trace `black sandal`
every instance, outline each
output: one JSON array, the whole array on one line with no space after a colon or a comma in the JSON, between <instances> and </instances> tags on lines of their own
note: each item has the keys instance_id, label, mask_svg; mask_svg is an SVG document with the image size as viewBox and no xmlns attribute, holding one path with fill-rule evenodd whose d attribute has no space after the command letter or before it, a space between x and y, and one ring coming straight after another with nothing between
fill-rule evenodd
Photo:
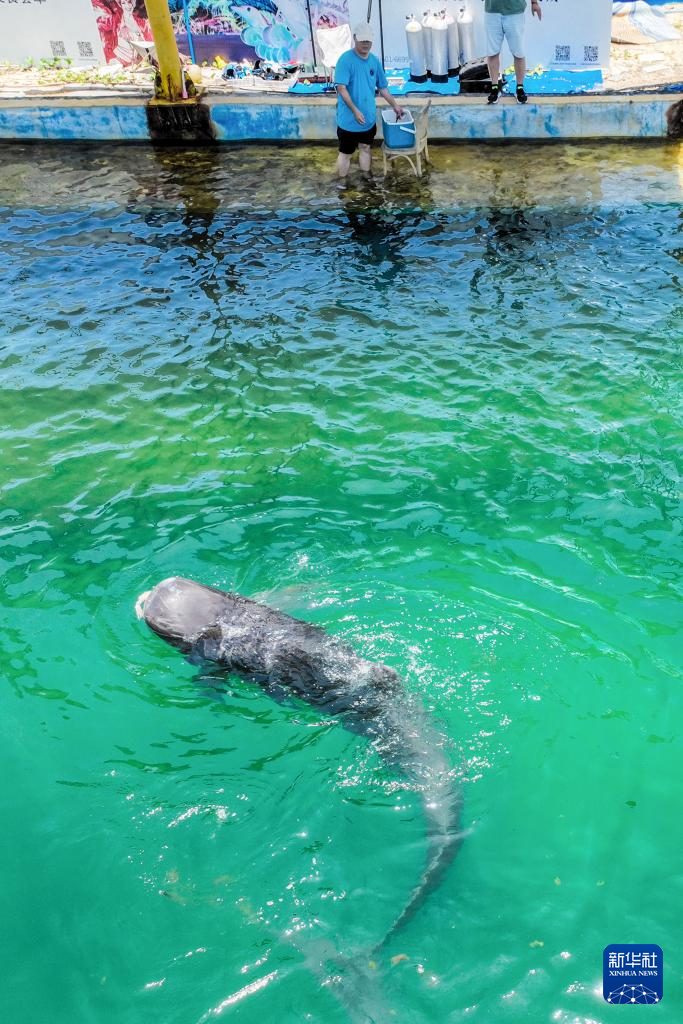
<instances>
[{"instance_id":1,"label":"black sandal","mask_svg":"<svg viewBox=\"0 0 683 1024\"><path fill-rule=\"evenodd\" d=\"M499 82L492 85L488 97L488 104L493 104L497 102L501 91Z\"/></svg>"},{"instance_id":2,"label":"black sandal","mask_svg":"<svg viewBox=\"0 0 683 1024\"><path fill-rule=\"evenodd\" d=\"M528 99L528 95L525 91L524 86L518 84L516 90L516 98L518 103L522 104L526 104Z\"/></svg>"}]
</instances>

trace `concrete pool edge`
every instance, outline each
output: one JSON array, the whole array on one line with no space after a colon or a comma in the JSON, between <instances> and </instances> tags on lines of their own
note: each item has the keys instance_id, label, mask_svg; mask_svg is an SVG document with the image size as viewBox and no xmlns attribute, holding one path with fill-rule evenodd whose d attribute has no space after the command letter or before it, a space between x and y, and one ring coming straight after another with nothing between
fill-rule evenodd
<instances>
[{"instance_id":1,"label":"concrete pool edge","mask_svg":"<svg viewBox=\"0 0 683 1024\"><path fill-rule=\"evenodd\" d=\"M526 107L507 97L490 107L481 96L448 97L416 95L406 98L406 105L418 109L431 99L430 138L436 141L636 140L681 138L683 127L683 99L678 92L639 93L531 97ZM114 94L98 90L67 95L12 95L0 97L0 141L152 141L149 110L164 110L163 105L150 105L147 91L127 90ZM202 97L199 108L208 119L216 142L330 142L336 138L333 96L300 97L287 94L206 94ZM200 137L194 138L189 105L166 106L177 134L172 141L191 143L207 141Z\"/></svg>"}]
</instances>

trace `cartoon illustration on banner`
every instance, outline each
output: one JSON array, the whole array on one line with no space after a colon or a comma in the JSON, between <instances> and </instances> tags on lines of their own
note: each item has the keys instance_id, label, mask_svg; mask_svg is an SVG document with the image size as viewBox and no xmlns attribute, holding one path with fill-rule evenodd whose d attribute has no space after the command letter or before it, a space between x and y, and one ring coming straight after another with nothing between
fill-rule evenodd
<instances>
[{"instance_id":1,"label":"cartoon illustration on banner","mask_svg":"<svg viewBox=\"0 0 683 1024\"><path fill-rule=\"evenodd\" d=\"M211 63L217 56L229 61L255 60L260 58L281 63L305 63L313 60L311 33L319 27L334 27L349 21L348 0L224 0L168 0L180 51L189 54L188 25L190 30L196 61ZM107 61L116 60L128 65L136 55L130 39L151 39L143 0L92 0Z\"/></svg>"},{"instance_id":2,"label":"cartoon illustration on banner","mask_svg":"<svg viewBox=\"0 0 683 1024\"><path fill-rule=\"evenodd\" d=\"M149 28L144 0L92 0L106 62L115 60L125 65L129 64L137 55L130 43L130 39L142 39L151 40L152 36Z\"/></svg>"},{"instance_id":3,"label":"cartoon illustration on banner","mask_svg":"<svg viewBox=\"0 0 683 1024\"><path fill-rule=\"evenodd\" d=\"M335 26L348 20L347 0L267 0L220 0L208 4L199 0L185 0L197 61L210 60L219 55L228 60L254 59L259 58L280 63L303 63L313 61L311 31L323 26ZM170 0L171 9L178 20L177 34L181 48L186 40L185 29L180 23L184 17L183 0Z\"/></svg>"}]
</instances>

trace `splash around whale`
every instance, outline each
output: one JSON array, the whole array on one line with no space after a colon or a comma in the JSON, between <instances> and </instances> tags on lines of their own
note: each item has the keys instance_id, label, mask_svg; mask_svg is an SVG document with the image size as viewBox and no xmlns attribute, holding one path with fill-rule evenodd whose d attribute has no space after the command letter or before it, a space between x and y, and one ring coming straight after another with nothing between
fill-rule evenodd
<instances>
[{"instance_id":1,"label":"splash around whale","mask_svg":"<svg viewBox=\"0 0 683 1024\"><path fill-rule=\"evenodd\" d=\"M277 700L288 694L339 719L347 729L367 736L383 759L395 772L410 782L421 798L426 824L426 855L424 869L409 899L383 937L372 948L378 953L393 935L412 918L449 867L461 843L462 789L443 750L445 738L436 730L417 701L407 693L399 675L387 665L362 659L352 648L325 632L322 628L235 593L223 591L180 577L165 579L139 598L135 610L153 632L194 660L207 661L256 684Z\"/></svg>"}]
</instances>

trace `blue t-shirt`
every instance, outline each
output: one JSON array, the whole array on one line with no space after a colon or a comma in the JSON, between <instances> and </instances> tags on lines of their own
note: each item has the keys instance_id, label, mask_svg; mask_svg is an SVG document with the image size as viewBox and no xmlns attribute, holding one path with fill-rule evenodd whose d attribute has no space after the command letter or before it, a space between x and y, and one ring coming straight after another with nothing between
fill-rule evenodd
<instances>
[{"instance_id":1,"label":"blue t-shirt","mask_svg":"<svg viewBox=\"0 0 683 1024\"><path fill-rule=\"evenodd\" d=\"M375 125L376 117L375 93L377 89L387 88L388 83L380 60L371 52L365 60L353 50L348 50L340 56L335 69L335 84L346 86L354 104L364 115L365 123L360 125L349 108L339 95L337 109L337 123L340 128L353 132L367 131Z\"/></svg>"}]
</instances>

